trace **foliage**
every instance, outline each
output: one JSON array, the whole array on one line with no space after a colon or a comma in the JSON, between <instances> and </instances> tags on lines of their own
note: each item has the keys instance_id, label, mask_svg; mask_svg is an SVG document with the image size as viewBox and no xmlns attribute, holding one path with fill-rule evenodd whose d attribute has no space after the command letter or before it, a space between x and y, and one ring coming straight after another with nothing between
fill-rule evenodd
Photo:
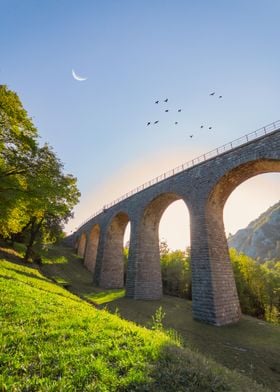
<instances>
[{"instance_id":1,"label":"foliage","mask_svg":"<svg viewBox=\"0 0 280 392\"><path fill-rule=\"evenodd\" d=\"M26 208L25 203L27 195L27 185L29 172L32 167L32 161L37 149L37 131L27 113L24 109L16 93L10 91L5 85L0 85L0 202L1 206L0 213L0 235L5 237L9 236L11 232L18 232L27 223Z\"/></svg>"},{"instance_id":2,"label":"foliage","mask_svg":"<svg viewBox=\"0 0 280 392\"><path fill-rule=\"evenodd\" d=\"M62 229L61 224L71 217L71 212L78 200L80 194L76 186L76 180L73 176L64 174L62 164L48 145L44 145L42 148L38 149L33 165L33 169L30 176L29 186L30 194L27 205L27 209L29 218L29 224L25 227L24 231L27 235L28 239L27 245L26 260L30 257L30 252L35 241L44 242L54 242L57 237L61 235Z\"/></svg>"},{"instance_id":3,"label":"foliage","mask_svg":"<svg viewBox=\"0 0 280 392\"><path fill-rule=\"evenodd\" d=\"M187 251L185 252L180 250L172 251L169 250L165 242L161 242L160 245L161 263L162 277L163 287L164 293L177 296L186 298L191 299L191 276L190 259Z\"/></svg>"},{"instance_id":4,"label":"foliage","mask_svg":"<svg viewBox=\"0 0 280 392\"><path fill-rule=\"evenodd\" d=\"M27 113L23 107L19 98L16 93L11 91L4 85L0 85L0 140L1 162L1 177L9 177L15 174L22 174L29 168L30 158L36 150L37 140L37 131Z\"/></svg>"},{"instance_id":5,"label":"foliage","mask_svg":"<svg viewBox=\"0 0 280 392\"><path fill-rule=\"evenodd\" d=\"M156 310L155 314L152 317L152 329L155 330L163 330L163 319L164 319L166 314L163 310L162 306L161 306Z\"/></svg>"},{"instance_id":6,"label":"foliage","mask_svg":"<svg viewBox=\"0 0 280 392\"><path fill-rule=\"evenodd\" d=\"M129 243L128 243L124 246L123 250L123 254L124 268L124 283L126 282L127 272L128 261L129 253Z\"/></svg>"},{"instance_id":7,"label":"foliage","mask_svg":"<svg viewBox=\"0 0 280 392\"><path fill-rule=\"evenodd\" d=\"M80 195L76 185L76 179L71 175L63 174L63 165L57 157L50 146L46 144L40 148L38 144L38 133L23 107L16 93L11 91L5 86L0 86L0 201L1 205L0 214L0 236L6 238L19 239L25 242L27 246L25 260L32 258L34 245L46 242L54 242L58 238L62 237L62 226L71 215L71 211L78 201Z\"/></svg>"},{"instance_id":8,"label":"foliage","mask_svg":"<svg viewBox=\"0 0 280 392\"><path fill-rule=\"evenodd\" d=\"M254 260L243 254L238 254L235 249L230 249L230 255L234 271L237 289L242 311L247 314L264 319L271 322L280 323L280 262L266 262L262 264L259 264Z\"/></svg>"}]
</instances>

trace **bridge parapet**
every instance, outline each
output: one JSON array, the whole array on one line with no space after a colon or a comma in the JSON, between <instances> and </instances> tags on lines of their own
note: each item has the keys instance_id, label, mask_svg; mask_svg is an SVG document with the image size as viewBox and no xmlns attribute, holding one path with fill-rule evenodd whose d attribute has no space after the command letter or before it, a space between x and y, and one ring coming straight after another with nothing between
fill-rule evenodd
<instances>
[{"instance_id":1,"label":"bridge parapet","mask_svg":"<svg viewBox=\"0 0 280 392\"><path fill-rule=\"evenodd\" d=\"M80 224L77 229L78 230L93 218L126 199L166 179L200 164L206 161L228 152L262 137L268 134L276 131L280 129L280 120L278 120L251 132L246 134L241 137L234 140L212 150L207 152L164 173L146 182L126 193L109 203L104 205L102 209L99 210L94 213L87 219Z\"/></svg>"}]
</instances>

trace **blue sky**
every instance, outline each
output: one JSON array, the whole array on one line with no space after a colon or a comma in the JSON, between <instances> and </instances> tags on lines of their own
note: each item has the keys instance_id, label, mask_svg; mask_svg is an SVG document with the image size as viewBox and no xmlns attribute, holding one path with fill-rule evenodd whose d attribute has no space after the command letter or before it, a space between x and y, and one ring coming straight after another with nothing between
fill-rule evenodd
<instances>
[{"instance_id":1,"label":"blue sky","mask_svg":"<svg viewBox=\"0 0 280 392\"><path fill-rule=\"evenodd\" d=\"M280 118L279 112L280 78L279 74L280 54L279 48L280 36L279 18L280 4L279 0L253 1L161 0L77 1L65 0L31 1L0 0L1 15L0 34L0 80L18 93L39 131L42 143L48 140L64 163L66 171L73 173L78 179L78 186L82 193L81 201L75 212L76 218L69 226L69 230L77 226L81 221L108 202L143 182L174 166ZM250 210L246 204L261 184L267 191L248 215L233 224L237 206L232 205L228 220L228 231L236 230L279 199L280 189L279 175L272 174L253 181L243 196L244 211ZM84 83L73 80L71 69L88 78ZM223 95L223 99L208 96L211 90ZM169 97L168 105L153 103L157 99L162 100ZM147 121L159 120L159 125L146 127ZM177 222L179 214L174 211L172 221ZM205 128L200 131L200 124L205 124ZM208 131L207 126L213 126L213 131ZM173 232L166 236L177 237ZM164 112L165 108L171 109L169 113ZM181 114L175 111L182 107Z\"/></svg>"}]
</instances>

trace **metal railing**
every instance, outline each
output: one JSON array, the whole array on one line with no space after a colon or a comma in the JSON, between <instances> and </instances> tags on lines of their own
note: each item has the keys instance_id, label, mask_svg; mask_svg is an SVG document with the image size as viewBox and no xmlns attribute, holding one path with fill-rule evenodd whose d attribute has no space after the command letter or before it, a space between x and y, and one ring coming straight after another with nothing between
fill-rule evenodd
<instances>
[{"instance_id":1,"label":"metal railing","mask_svg":"<svg viewBox=\"0 0 280 392\"><path fill-rule=\"evenodd\" d=\"M280 129L280 120L278 120L243 136L219 147L189 161L178 166L173 169L166 172L135 188L108 204L104 205L104 207L90 216L90 217L81 223L76 230L78 230L89 221L93 218L109 208L139 192L170 177L205 161L229 151L233 149L256 139L274 131Z\"/></svg>"}]
</instances>

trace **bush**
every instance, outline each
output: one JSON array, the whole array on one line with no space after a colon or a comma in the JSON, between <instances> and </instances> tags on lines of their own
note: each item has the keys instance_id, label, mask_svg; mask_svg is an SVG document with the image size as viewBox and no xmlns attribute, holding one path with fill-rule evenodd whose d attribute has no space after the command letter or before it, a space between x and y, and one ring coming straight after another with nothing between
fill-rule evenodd
<instances>
[{"instance_id":1,"label":"bush","mask_svg":"<svg viewBox=\"0 0 280 392\"><path fill-rule=\"evenodd\" d=\"M187 252L177 250L175 251L169 251L161 255L161 264L162 274L163 290L165 294L191 299L191 274L190 261Z\"/></svg>"},{"instance_id":2,"label":"bush","mask_svg":"<svg viewBox=\"0 0 280 392\"><path fill-rule=\"evenodd\" d=\"M230 249L230 255L233 267L238 294L242 312L274 323L280 323L280 262L273 262L269 261L259 265L256 261L242 253L238 254L235 249Z\"/></svg>"}]
</instances>

